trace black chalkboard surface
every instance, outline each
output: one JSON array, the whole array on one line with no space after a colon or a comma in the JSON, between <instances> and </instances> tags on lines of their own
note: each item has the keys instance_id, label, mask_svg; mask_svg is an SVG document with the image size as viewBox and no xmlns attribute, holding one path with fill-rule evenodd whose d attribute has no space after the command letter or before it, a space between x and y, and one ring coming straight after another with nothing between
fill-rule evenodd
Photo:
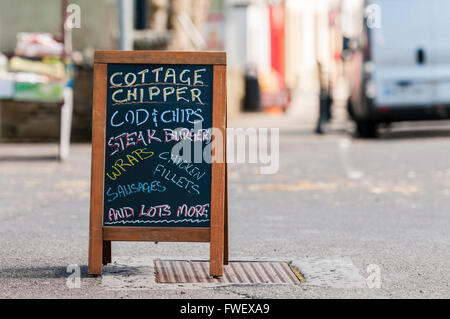
<instances>
[{"instance_id":1,"label":"black chalkboard surface","mask_svg":"<svg viewBox=\"0 0 450 319\"><path fill-rule=\"evenodd\" d=\"M210 227L211 190L211 166L209 162L211 154L203 151L211 141L213 93L213 69L210 65L107 64L106 124L105 135L105 157L103 226L191 227ZM172 150L177 144L177 151Z\"/></svg>"}]
</instances>

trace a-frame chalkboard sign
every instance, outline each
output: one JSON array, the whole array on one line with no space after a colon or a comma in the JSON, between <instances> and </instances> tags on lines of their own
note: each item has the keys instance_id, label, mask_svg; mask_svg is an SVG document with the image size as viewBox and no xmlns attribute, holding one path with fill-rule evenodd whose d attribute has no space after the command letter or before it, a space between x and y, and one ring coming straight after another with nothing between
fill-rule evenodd
<instances>
[{"instance_id":1,"label":"a-frame chalkboard sign","mask_svg":"<svg viewBox=\"0 0 450 319\"><path fill-rule=\"evenodd\" d=\"M94 61L94 99L93 108L89 254L88 273L93 275L102 274L102 265L111 262L111 241L190 242L210 242L210 276L223 276L223 264L228 264L228 235L226 143L226 56L224 52L195 52L143 51L96 51Z\"/></svg>"}]
</instances>

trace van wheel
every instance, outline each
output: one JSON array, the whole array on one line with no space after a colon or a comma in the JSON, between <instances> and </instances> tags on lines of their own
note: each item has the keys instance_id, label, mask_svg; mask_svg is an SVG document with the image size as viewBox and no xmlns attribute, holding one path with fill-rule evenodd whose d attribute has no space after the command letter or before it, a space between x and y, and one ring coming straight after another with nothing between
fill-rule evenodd
<instances>
[{"instance_id":1,"label":"van wheel","mask_svg":"<svg viewBox=\"0 0 450 319\"><path fill-rule=\"evenodd\" d=\"M356 126L358 137L365 138L373 138L377 137L377 125L375 122L368 120L357 120L356 122Z\"/></svg>"}]
</instances>

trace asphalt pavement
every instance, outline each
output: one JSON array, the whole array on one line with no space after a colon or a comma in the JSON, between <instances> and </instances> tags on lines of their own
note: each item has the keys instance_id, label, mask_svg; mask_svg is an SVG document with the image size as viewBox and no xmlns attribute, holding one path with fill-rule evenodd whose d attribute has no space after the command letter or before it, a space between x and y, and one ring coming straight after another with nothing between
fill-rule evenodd
<instances>
[{"instance_id":1,"label":"asphalt pavement","mask_svg":"<svg viewBox=\"0 0 450 319\"><path fill-rule=\"evenodd\" d=\"M278 121L286 126L280 133L280 168L275 174L261 175L259 164L229 164L229 194L230 260L273 260L290 262L304 275L306 282L298 284L212 285L158 285L144 269L155 258L173 258L177 259L208 258L209 244L189 243L112 243L113 263L104 277L87 276L91 150L89 144L72 144L69 159L62 164L56 160L57 144L0 144L0 298L347 298L413 298L450 297L450 131L448 122L442 122L430 127L409 122L391 130L383 130L379 140L355 140L348 131L347 125L330 128L324 136L312 135L310 128L280 117ZM232 127L251 126L252 119L262 127L265 121L277 128L277 121L262 115L246 115L233 123ZM123 266L140 274L114 271ZM76 269L80 269L80 282L73 281Z\"/></svg>"}]
</instances>

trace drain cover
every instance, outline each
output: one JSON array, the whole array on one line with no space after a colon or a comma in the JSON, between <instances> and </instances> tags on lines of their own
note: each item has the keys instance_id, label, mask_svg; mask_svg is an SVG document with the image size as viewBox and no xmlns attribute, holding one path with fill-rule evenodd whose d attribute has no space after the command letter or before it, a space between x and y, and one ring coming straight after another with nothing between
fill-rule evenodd
<instances>
[{"instance_id":1,"label":"drain cover","mask_svg":"<svg viewBox=\"0 0 450 319\"><path fill-rule=\"evenodd\" d=\"M219 278L214 278L209 275L209 262L205 261L162 260L154 260L156 275L156 279L158 283L233 283L237 284L278 283L283 283L298 284L301 282L286 262L256 262L252 261L246 262L232 262L224 266L224 275Z\"/></svg>"}]
</instances>

